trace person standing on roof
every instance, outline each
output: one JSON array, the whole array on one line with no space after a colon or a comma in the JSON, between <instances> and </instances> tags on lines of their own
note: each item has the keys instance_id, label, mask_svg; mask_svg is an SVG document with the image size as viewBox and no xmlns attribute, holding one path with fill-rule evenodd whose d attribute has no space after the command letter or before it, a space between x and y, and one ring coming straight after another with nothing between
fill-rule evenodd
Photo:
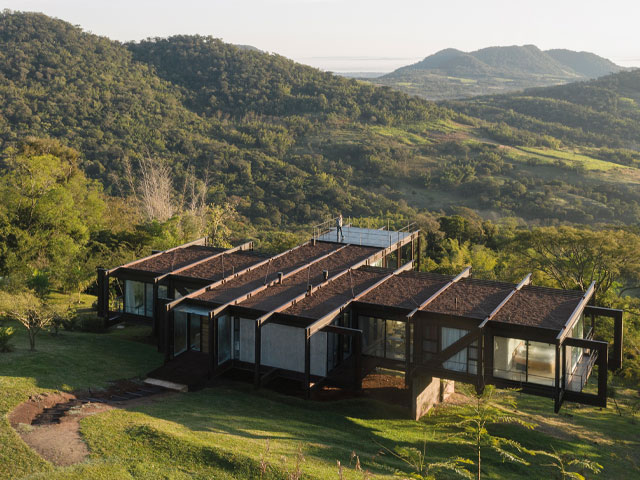
<instances>
[{"instance_id":1,"label":"person standing on roof","mask_svg":"<svg viewBox=\"0 0 640 480\"><path fill-rule=\"evenodd\" d=\"M343 224L343 218L341 212L338 217L336 219L337 237L337 241L344 241L343 228L342 230ZM342 240L338 240L340 238Z\"/></svg>"}]
</instances>

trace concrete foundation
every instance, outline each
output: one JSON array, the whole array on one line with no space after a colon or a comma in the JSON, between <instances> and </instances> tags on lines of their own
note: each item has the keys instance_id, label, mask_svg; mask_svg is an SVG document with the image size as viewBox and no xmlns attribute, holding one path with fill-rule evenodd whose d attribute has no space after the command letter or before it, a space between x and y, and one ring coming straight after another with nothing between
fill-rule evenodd
<instances>
[{"instance_id":1,"label":"concrete foundation","mask_svg":"<svg viewBox=\"0 0 640 480\"><path fill-rule=\"evenodd\" d=\"M412 387L411 417L417 420L427 413L433 406L446 400L454 391L455 385L453 381L443 380L439 378L427 376L417 376L413 378Z\"/></svg>"}]
</instances>

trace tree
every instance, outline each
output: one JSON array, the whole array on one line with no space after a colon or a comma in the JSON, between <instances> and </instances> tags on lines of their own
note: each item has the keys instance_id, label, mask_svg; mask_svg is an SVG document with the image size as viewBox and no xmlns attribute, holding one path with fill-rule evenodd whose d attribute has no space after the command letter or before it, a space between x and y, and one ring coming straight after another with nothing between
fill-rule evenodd
<instances>
[{"instance_id":1,"label":"tree","mask_svg":"<svg viewBox=\"0 0 640 480\"><path fill-rule=\"evenodd\" d=\"M580 459L568 454L559 453L553 446L552 448L552 452L540 451L536 451L536 454L544 455L551 458L552 463L543 465L557 469L561 476L559 477L563 480L567 479L576 480L585 480L585 477L581 473L569 471L570 468L580 467L584 470L588 470L597 475L602 469L602 465L587 459Z\"/></svg>"},{"instance_id":2,"label":"tree","mask_svg":"<svg viewBox=\"0 0 640 480\"><path fill-rule=\"evenodd\" d=\"M30 351L35 351L35 342L36 336L41 330L47 328L53 321L54 317L54 313L33 291L26 290L13 294L0 290L0 315L2 315L19 322L27 329L30 347Z\"/></svg>"},{"instance_id":3,"label":"tree","mask_svg":"<svg viewBox=\"0 0 640 480\"><path fill-rule=\"evenodd\" d=\"M173 216L177 209L173 198L173 174L168 164L157 159L147 156L140 159L138 168L135 172L129 159L125 157L123 161L126 182L131 193L147 221L155 221L164 222Z\"/></svg>"},{"instance_id":4,"label":"tree","mask_svg":"<svg viewBox=\"0 0 640 480\"><path fill-rule=\"evenodd\" d=\"M464 468L464 464L474 464L470 460L459 457L444 460L436 462L429 462L427 459L427 449L428 433L425 426L422 450L412 447L396 447L392 450L381 444L378 444L383 450L408 465L412 469L411 477L417 480L432 480L436 478L434 474L439 471L448 471L453 473L462 478L471 479L473 478L472 474ZM402 472L396 472L397 475L405 476Z\"/></svg>"},{"instance_id":5,"label":"tree","mask_svg":"<svg viewBox=\"0 0 640 480\"><path fill-rule=\"evenodd\" d=\"M12 352L13 348L12 345L9 343L11 338L15 333L15 329L9 326L5 326L0 323L0 353Z\"/></svg>"},{"instance_id":6,"label":"tree","mask_svg":"<svg viewBox=\"0 0 640 480\"><path fill-rule=\"evenodd\" d=\"M11 276L13 283L26 284L33 280L38 280L45 290L50 287L64 288L62 278L59 274L77 259L88 256L88 245L91 237L100 227L105 206L99 184L87 179L78 166L79 153L53 140L28 138L18 147L5 150L5 157L0 163L0 204L5 211L0 213L0 246L0 262L1 274Z\"/></svg>"},{"instance_id":7,"label":"tree","mask_svg":"<svg viewBox=\"0 0 640 480\"><path fill-rule=\"evenodd\" d=\"M499 454L503 460L529 466L529 462L521 457L521 453L535 454L534 452L526 449L517 441L507 438L496 436L490 433L487 427L493 424L516 424L532 430L534 425L510 414L506 409L499 405L498 400L515 408L515 401L508 390L497 390L494 386L488 385L480 395L469 389L467 393L473 395L473 400L470 406L461 407L458 412L458 420L441 424L458 428L456 436L473 446L477 460L477 479L481 480L483 448L490 448Z\"/></svg>"},{"instance_id":8,"label":"tree","mask_svg":"<svg viewBox=\"0 0 640 480\"><path fill-rule=\"evenodd\" d=\"M221 205L216 205L212 204L208 206L207 213L207 233L213 245L220 247L231 247L229 240L231 230L228 223L233 220L237 215L235 207L229 203L225 203Z\"/></svg>"},{"instance_id":9,"label":"tree","mask_svg":"<svg viewBox=\"0 0 640 480\"><path fill-rule=\"evenodd\" d=\"M611 288L628 278L640 278L640 236L620 229L594 230L564 226L537 228L530 231L520 232L512 242L511 248L520 259L526 269L534 269L541 273L553 283L564 289L579 289L585 292L592 281L596 281L596 294L598 298L605 297Z\"/></svg>"}]
</instances>

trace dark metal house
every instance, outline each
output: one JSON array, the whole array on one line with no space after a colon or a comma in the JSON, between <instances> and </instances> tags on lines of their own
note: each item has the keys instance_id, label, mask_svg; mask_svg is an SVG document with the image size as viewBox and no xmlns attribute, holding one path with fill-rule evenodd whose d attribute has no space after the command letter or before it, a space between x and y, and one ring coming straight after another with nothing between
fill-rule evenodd
<instances>
[{"instance_id":1,"label":"dark metal house","mask_svg":"<svg viewBox=\"0 0 640 480\"><path fill-rule=\"evenodd\" d=\"M594 284L585 293L531 286L529 274L518 284L473 279L469 267L455 277L414 271L420 235L409 228L399 231L344 227L344 239L337 237L335 229L316 232L310 241L273 257L255 252L250 242L228 250L207 246L203 239L109 270L98 270L98 309L108 325L131 318L146 319L153 324L159 350L165 353L165 365L149 376L189 386L232 369L250 370L258 387L281 375L301 381L307 395L325 383L359 390L363 377L376 366L402 371L412 391L412 410L416 419L441 397L441 379L475 384L479 391L487 384L520 388L524 392L553 398L557 412L564 400L606 407L607 370L619 368L622 360L622 311L591 306ZM614 318L614 343L610 353L608 343L593 339L594 325L602 317ZM597 387L585 387L592 373L597 371Z\"/></svg>"}]
</instances>

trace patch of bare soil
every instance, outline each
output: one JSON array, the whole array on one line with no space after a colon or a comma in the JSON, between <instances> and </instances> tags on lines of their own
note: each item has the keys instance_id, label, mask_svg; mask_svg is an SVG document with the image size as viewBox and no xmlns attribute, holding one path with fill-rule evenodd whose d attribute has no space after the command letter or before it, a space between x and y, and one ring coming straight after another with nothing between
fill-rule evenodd
<instances>
[{"instance_id":1,"label":"patch of bare soil","mask_svg":"<svg viewBox=\"0 0 640 480\"><path fill-rule=\"evenodd\" d=\"M141 395L135 396L133 394L126 396L127 392L136 391L141 392L140 385L132 382L120 382L106 390L79 394L78 396L68 393L44 393L30 397L29 400L17 406L9 415L9 422L26 444L36 451L41 457L57 466L67 466L81 462L87 457L90 452L80 433L79 426L80 419L115 408L127 408L152 402L161 401L164 397L174 393L166 392L150 391L148 396Z\"/></svg>"},{"instance_id":2,"label":"patch of bare soil","mask_svg":"<svg viewBox=\"0 0 640 480\"><path fill-rule=\"evenodd\" d=\"M60 418L60 423L33 425L21 423L14 427L24 441L42 457L57 466L66 466L81 462L88 456L89 451L79 432L79 421L88 416L114 408L106 404L95 404L89 403L80 406Z\"/></svg>"}]
</instances>

